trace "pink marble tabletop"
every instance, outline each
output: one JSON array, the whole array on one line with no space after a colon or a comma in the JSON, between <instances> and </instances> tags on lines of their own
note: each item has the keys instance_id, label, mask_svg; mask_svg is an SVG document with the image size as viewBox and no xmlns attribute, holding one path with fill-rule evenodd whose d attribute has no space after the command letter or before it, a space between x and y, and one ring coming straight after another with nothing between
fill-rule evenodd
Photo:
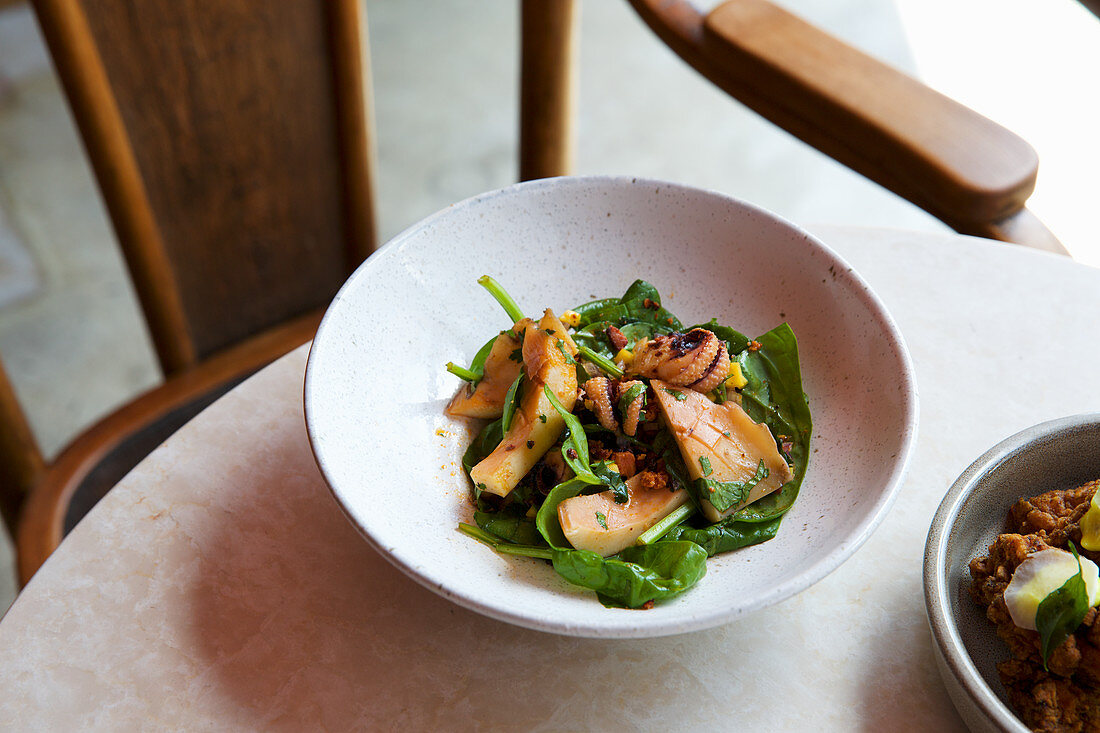
<instances>
[{"instance_id":1,"label":"pink marble tabletop","mask_svg":"<svg viewBox=\"0 0 1100 733\"><path fill-rule=\"evenodd\" d=\"M395 570L360 538L332 499L312 459L302 419L302 377L308 350L300 348L247 381L188 424L119 484L66 539L0 622L0 728L15 730L621 730L708 729L950 731L963 729L936 671L922 598L921 565L924 541L933 513L953 479L986 448L1030 424L1100 408L1100 320L1094 316L1100 271L1043 253L950 235L818 227L815 232L857 268L890 308L912 351L921 395L920 438L909 475L892 510L875 534L847 563L809 590L740 621L707 631L649 640L595 640L549 635L490 620L440 598ZM1033 360L1039 346L1059 374L1036 388Z\"/></svg>"}]
</instances>

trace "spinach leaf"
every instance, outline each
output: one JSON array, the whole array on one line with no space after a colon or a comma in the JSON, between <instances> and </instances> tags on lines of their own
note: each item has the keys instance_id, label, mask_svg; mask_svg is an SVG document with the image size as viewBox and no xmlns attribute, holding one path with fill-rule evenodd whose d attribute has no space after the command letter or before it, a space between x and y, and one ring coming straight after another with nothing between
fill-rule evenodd
<instances>
[{"instance_id":1,"label":"spinach leaf","mask_svg":"<svg viewBox=\"0 0 1100 733\"><path fill-rule=\"evenodd\" d=\"M761 481L767 478L769 472L761 458L754 476L742 482L726 482L704 477L696 479L692 486L697 503L707 499L719 512L724 512L746 500L752 489ZM710 468L708 459L706 468Z\"/></svg>"},{"instance_id":2,"label":"spinach leaf","mask_svg":"<svg viewBox=\"0 0 1100 733\"><path fill-rule=\"evenodd\" d=\"M582 480L575 478L563 482L554 487L548 494L538 512L535 519L536 528L544 540L554 549L571 550L572 546L566 538L561 528L558 513L558 505L564 500L575 497L591 485Z\"/></svg>"},{"instance_id":3,"label":"spinach leaf","mask_svg":"<svg viewBox=\"0 0 1100 733\"><path fill-rule=\"evenodd\" d=\"M474 513L474 519L477 526L489 533L505 541L516 544L533 545L540 545L544 543L533 519L526 516L526 506L519 504L512 504L497 512L490 512L478 511Z\"/></svg>"},{"instance_id":4,"label":"spinach leaf","mask_svg":"<svg viewBox=\"0 0 1100 733\"><path fill-rule=\"evenodd\" d=\"M718 323L716 319L713 318L706 323L693 326L687 331L697 328L710 331L726 343L728 351L731 356L735 356L745 350L749 345L750 339L734 329Z\"/></svg>"},{"instance_id":5,"label":"spinach leaf","mask_svg":"<svg viewBox=\"0 0 1100 733\"><path fill-rule=\"evenodd\" d=\"M663 540L650 545L627 547L616 557L604 558L595 552L584 550L554 550L553 565L556 571L568 581L597 592L599 598L605 605L632 608L638 608L650 601L663 600L676 596L691 587L705 575L707 554L703 548L692 542L673 542Z\"/></svg>"},{"instance_id":6,"label":"spinach leaf","mask_svg":"<svg viewBox=\"0 0 1100 733\"><path fill-rule=\"evenodd\" d=\"M1045 670L1051 654L1080 626L1090 606L1079 556L1075 546L1070 542L1070 547L1074 556L1078 563L1078 571L1060 587L1052 592L1039 603L1036 615L1036 626L1040 635L1043 664Z\"/></svg>"},{"instance_id":7,"label":"spinach leaf","mask_svg":"<svg viewBox=\"0 0 1100 733\"><path fill-rule=\"evenodd\" d=\"M473 467L490 454L499 444L503 438L502 419L497 419L484 427L474 439L463 454L462 464L468 475Z\"/></svg>"},{"instance_id":8,"label":"spinach leaf","mask_svg":"<svg viewBox=\"0 0 1100 733\"><path fill-rule=\"evenodd\" d=\"M565 422L567 431L562 444L562 454L565 461L574 472L579 479L591 484L602 484L602 480L593 473L589 461L589 454L587 440L584 429L578 418L566 409L548 387L544 385L543 390L551 404Z\"/></svg>"},{"instance_id":9,"label":"spinach leaf","mask_svg":"<svg viewBox=\"0 0 1100 733\"><path fill-rule=\"evenodd\" d=\"M795 336L789 325L784 323L756 339L759 348L747 348L736 357L748 384L741 390L742 406L753 420L767 425L793 467L794 477L780 489L737 512L737 518L744 521L766 521L787 512L796 498L808 464L812 422L806 396L803 391Z\"/></svg>"},{"instance_id":10,"label":"spinach leaf","mask_svg":"<svg viewBox=\"0 0 1100 733\"><path fill-rule=\"evenodd\" d=\"M599 315L605 308L616 305L620 302L619 298L612 297L592 301L575 307L571 310L578 314L579 318L578 330L583 329L592 324L600 320Z\"/></svg>"},{"instance_id":11,"label":"spinach leaf","mask_svg":"<svg viewBox=\"0 0 1100 733\"><path fill-rule=\"evenodd\" d=\"M662 307L659 293L651 283L638 279L630 286L621 298L611 298L593 301L572 309L582 316L578 329L591 332L588 327L601 322L621 328L626 325L640 323L647 323L662 329L680 330L682 325L675 315Z\"/></svg>"},{"instance_id":12,"label":"spinach leaf","mask_svg":"<svg viewBox=\"0 0 1100 733\"><path fill-rule=\"evenodd\" d=\"M750 522L738 521L734 516L728 517L720 522L700 528L695 528L681 524L672 528L665 536L664 540L680 540L693 542L703 547L710 556L738 549L763 542L774 538L783 519L782 515L773 519L762 522Z\"/></svg>"},{"instance_id":13,"label":"spinach leaf","mask_svg":"<svg viewBox=\"0 0 1100 733\"><path fill-rule=\"evenodd\" d=\"M448 371L466 381L470 382L471 387L476 387L484 376L484 372L485 364L495 342L497 337L494 337L482 346L476 354L469 368L464 368L451 362L447 363L446 367Z\"/></svg>"},{"instance_id":14,"label":"spinach leaf","mask_svg":"<svg viewBox=\"0 0 1100 733\"><path fill-rule=\"evenodd\" d=\"M502 432L506 434L511 426L511 422L518 404L522 396L521 386L525 377L521 370L507 391L504 402L501 420L501 424Z\"/></svg>"}]
</instances>

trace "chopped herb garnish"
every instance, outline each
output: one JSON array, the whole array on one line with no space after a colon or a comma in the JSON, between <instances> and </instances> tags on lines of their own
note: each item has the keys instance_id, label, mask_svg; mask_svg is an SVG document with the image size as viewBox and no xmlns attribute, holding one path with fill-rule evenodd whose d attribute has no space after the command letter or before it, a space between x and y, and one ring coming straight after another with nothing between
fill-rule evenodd
<instances>
[{"instance_id":1,"label":"chopped herb garnish","mask_svg":"<svg viewBox=\"0 0 1100 733\"><path fill-rule=\"evenodd\" d=\"M566 349L564 345L564 341L558 338L556 345L559 350L565 356L567 363L571 365L575 365L576 363L574 359L570 353Z\"/></svg>"},{"instance_id":2,"label":"chopped herb garnish","mask_svg":"<svg viewBox=\"0 0 1100 733\"><path fill-rule=\"evenodd\" d=\"M523 362L522 352L522 348L516 348L510 353L509 358L512 361L519 363Z\"/></svg>"},{"instance_id":3,"label":"chopped herb garnish","mask_svg":"<svg viewBox=\"0 0 1100 733\"><path fill-rule=\"evenodd\" d=\"M678 401L683 401L687 399L686 395L682 392L678 390L674 390L663 388L663 391L671 395Z\"/></svg>"},{"instance_id":4,"label":"chopped herb garnish","mask_svg":"<svg viewBox=\"0 0 1100 733\"><path fill-rule=\"evenodd\" d=\"M526 443L527 448L530 449L534 448L535 444L535 440L527 440Z\"/></svg>"},{"instance_id":5,"label":"chopped herb garnish","mask_svg":"<svg viewBox=\"0 0 1100 733\"><path fill-rule=\"evenodd\" d=\"M539 413L538 418L542 423L546 423L548 417L544 414L540 414Z\"/></svg>"},{"instance_id":6,"label":"chopped herb garnish","mask_svg":"<svg viewBox=\"0 0 1100 733\"><path fill-rule=\"evenodd\" d=\"M699 456L699 462L704 476L710 476L712 473L712 467L709 458L706 456Z\"/></svg>"},{"instance_id":7,"label":"chopped herb garnish","mask_svg":"<svg viewBox=\"0 0 1100 733\"><path fill-rule=\"evenodd\" d=\"M595 517L599 525L605 529L608 529L608 525L606 520L606 516L600 512L595 512Z\"/></svg>"}]
</instances>

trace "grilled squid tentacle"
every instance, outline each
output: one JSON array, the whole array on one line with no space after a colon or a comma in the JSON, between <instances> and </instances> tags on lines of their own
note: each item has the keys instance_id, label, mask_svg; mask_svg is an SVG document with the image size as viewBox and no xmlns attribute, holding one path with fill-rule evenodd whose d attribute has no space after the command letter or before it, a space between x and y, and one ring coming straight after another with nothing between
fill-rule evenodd
<instances>
[{"instance_id":1,"label":"grilled squid tentacle","mask_svg":"<svg viewBox=\"0 0 1100 733\"><path fill-rule=\"evenodd\" d=\"M658 378L671 384L690 388L696 391L706 393L717 387L728 375L730 364L729 354L724 342L708 330L696 328L684 333L660 335L651 340L644 340L635 347L630 372L652 378Z\"/></svg>"},{"instance_id":2,"label":"grilled squid tentacle","mask_svg":"<svg viewBox=\"0 0 1100 733\"><path fill-rule=\"evenodd\" d=\"M614 415L612 401L612 385L608 378L600 376L591 378L584 383L584 389L587 401L591 403L589 407L596 416L600 425L606 429L613 431L618 431L619 425Z\"/></svg>"},{"instance_id":3,"label":"grilled squid tentacle","mask_svg":"<svg viewBox=\"0 0 1100 733\"><path fill-rule=\"evenodd\" d=\"M625 435L633 437L636 433L638 425L642 417L645 404L645 385L636 379L619 383L619 407L622 418L622 430Z\"/></svg>"}]
</instances>

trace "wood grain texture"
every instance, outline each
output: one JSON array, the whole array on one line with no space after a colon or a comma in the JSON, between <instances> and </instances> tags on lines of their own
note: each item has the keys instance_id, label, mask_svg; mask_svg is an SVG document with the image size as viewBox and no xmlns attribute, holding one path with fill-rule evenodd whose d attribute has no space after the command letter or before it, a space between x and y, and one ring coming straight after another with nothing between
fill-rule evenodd
<instances>
[{"instance_id":1,"label":"wood grain texture","mask_svg":"<svg viewBox=\"0 0 1100 733\"><path fill-rule=\"evenodd\" d=\"M375 250L378 244L375 183L377 163L373 144L374 134L373 98L365 16L360 0L330 0L327 4L329 29L332 51L338 131L341 151L340 160L343 185L343 202L349 245L346 249L349 271L353 270Z\"/></svg>"},{"instance_id":2,"label":"wood grain texture","mask_svg":"<svg viewBox=\"0 0 1100 733\"><path fill-rule=\"evenodd\" d=\"M195 352L200 359L242 338L328 301L346 277L348 262L339 129L326 4L305 0L272 3L261 0L88 0L87 18L131 143L181 298Z\"/></svg>"},{"instance_id":3,"label":"wood grain texture","mask_svg":"<svg viewBox=\"0 0 1100 733\"><path fill-rule=\"evenodd\" d=\"M16 476L19 489L30 489L18 525L18 554L23 582L60 542L70 501L84 480L138 436L163 427L167 417L311 338L323 310L354 268L373 250L376 243L370 103L363 44L364 21L358 0L35 0L35 9L101 189L166 375L166 382L85 431L54 461L44 465L8 382L0 374L0 476Z\"/></svg>"},{"instance_id":4,"label":"wood grain texture","mask_svg":"<svg viewBox=\"0 0 1100 733\"><path fill-rule=\"evenodd\" d=\"M35 12L78 127L139 298L162 369L168 374L195 364L196 356L177 282L174 276L126 127L98 52L83 9L77 0L34 0Z\"/></svg>"},{"instance_id":5,"label":"wood grain texture","mask_svg":"<svg viewBox=\"0 0 1100 733\"><path fill-rule=\"evenodd\" d=\"M149 426L165 414L184 405L229 381L249 374L312 338L323 314L322 310L316 310L227 350L184 372L120 408L77 437L48 467L24 506L16 535L18 552L17 557L20 586L24 586L62 540L67 509L70 501L82 482L102 460L124 440Z\"/></svg>"},{"instance_id":6,"label":"wood grain texture","mask_svg":"<svg viewBox=\"0 0 1100 733\"><path fill-rule=\"evenodd\" d=\"M44 473L45 463L41 451L17 399L15 391L1 362L0 364L0 513L9 531L14 535L20 508L24 499Z\"/></svg>"},{"instance_id":7,"label":"wood grain texture","mask_svg":"<svg viewBox=\"0 0 1100 733\"><path fill-rule=\"evenodd\" d=\"M1005 233L994 225L1021 210L1034 187L1038 160L1033 148L1015 134L879 61L825 33L767 0L735 0L721 4L705 17L684 0L630 0L639 14L665 43L712 82L755 111L831 157L921 207L964 234ZM1040 238L1030 243L1046 248L1052 235L1017 228L1018 235L1034 233Z\"/></svg>"},{"instance_id":8,"label":"wood grain texture","mask_svg":"<svg viewBox=\"0 0 1100 733\"><path fill-rule=\"evenodd\" d=\"M573 0L523 0L521 8L521 71L519 179L529 180L570 174L574 157L577 84L576 46L578 4Z\"/></svg>"}]
</instances>

